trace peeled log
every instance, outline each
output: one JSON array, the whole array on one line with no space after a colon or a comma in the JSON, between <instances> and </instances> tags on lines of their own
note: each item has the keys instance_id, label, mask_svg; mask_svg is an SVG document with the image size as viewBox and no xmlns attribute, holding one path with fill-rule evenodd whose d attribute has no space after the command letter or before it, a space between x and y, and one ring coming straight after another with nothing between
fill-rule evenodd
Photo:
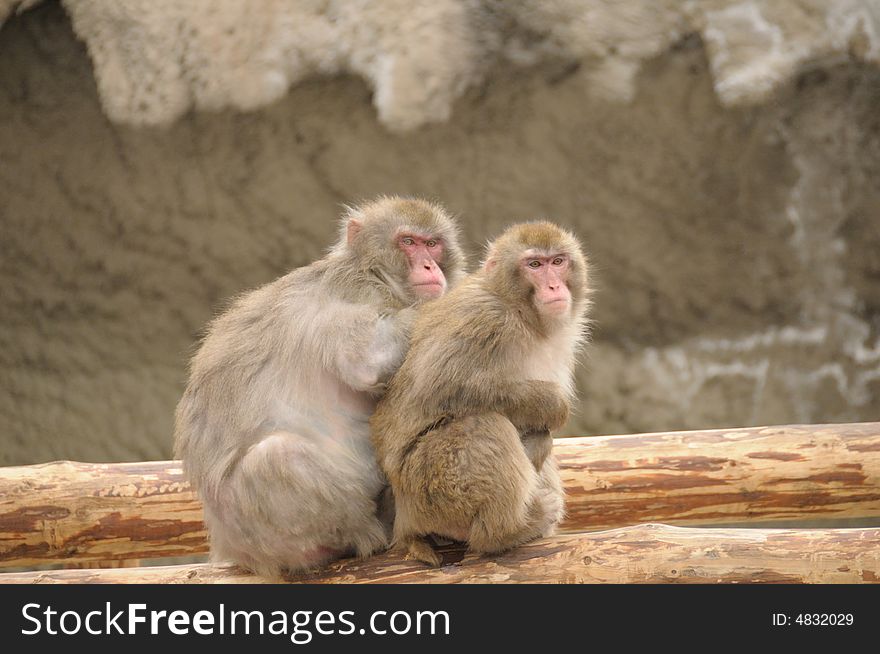
<instances>
[{"instance_id":1,"label":"peeled log","mask_svg":"<svg viewBox=\"0 0 880 654\"><path fill-rule=\"evenodd\" d=\"M567 439L557 439L554 445L567 495L566 531L610 528L646 522L658 522L688 525L850 518L880 518L880 423L782 426Z\"/></svg>"},{"instance_id":2,"label":"peeled log","mask_svg":"<svg viewBox=\"0 0 880 654\"><path fill-rule=\"evenodd\" d=\"M159 461L138 463L102 464L59 462L28 466L0 468L0 567L25 566L62 560L80 562L100 562L113 560L184 556L207 551L207 535L204 527L201 506L184 477L180 462Z\"/></svg>"},{"instance_id":3,"label":"peeled log","mask_svg":"<svg viewBox=\"0 0 880 654\"><path fill-rule=\"evenodd\" d=\"M459 545L443 550L444 565L436 570L403 558L397 553L379 555L365 560L347 559L316 573L289 578L289 583L426 583L435 584L486 583L880 583L880 529L792 530L736 529L697 529L650 524L598 532L562 535L527 544L501 556L481 557L465 553ZM256 577L230 565L198 564L135 569L81 570L0 574L0 583L270 583L275 580Z\"/></svg>"},{"instance_id":4,"label":"peeled log","mask_svg":"<svg viewBox=\"0 0 880 654\"><path fill-rule=\"evenodd\" d=\"M557 439L554 447L566 489L568 518L560 531L569 532L610 528L655 521L685 525L849 518L877 518L880 522L880 422L830 425L807 425ZM200 504L184 478L179 461L112 464L56 463L0 469L0 567L25 566L63 560L86 562L191 555L208 551Z\"/></svg>"}]
</instances>

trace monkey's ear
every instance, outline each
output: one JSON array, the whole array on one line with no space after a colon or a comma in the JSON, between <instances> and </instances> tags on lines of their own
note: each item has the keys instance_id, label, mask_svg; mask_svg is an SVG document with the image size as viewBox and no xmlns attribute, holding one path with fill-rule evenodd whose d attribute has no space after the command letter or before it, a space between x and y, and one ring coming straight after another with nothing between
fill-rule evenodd
<instances>
[{"instance_id":1,"label":"monkey's ear","mask_svg":"<svg viewBox=\"0 0 880 654\"><path fill-rule=\"evenodd\" d=\"M351 245L359 232L360 232L362 227L362 222L359 220L354 218L350 218L347 224L346 234L347 244Z\"/></svg>"},{"instance_id":2,"label":"monkey's ear","mask_svg":"<svg viewBox=\"0 0 880 654\"><path fill-rule=\"evenodd\" d=\"M497 265L497 259L493 258L488 258L483 265L484 270L488 272L494 269Z\"/></svg>"}]
</instances>

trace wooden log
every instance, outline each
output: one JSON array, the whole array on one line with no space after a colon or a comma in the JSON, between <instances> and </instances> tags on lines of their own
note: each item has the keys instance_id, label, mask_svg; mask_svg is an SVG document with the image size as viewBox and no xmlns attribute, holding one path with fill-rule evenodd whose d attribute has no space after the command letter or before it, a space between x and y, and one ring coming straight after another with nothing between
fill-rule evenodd
<instances>
[{"instance_id":1,"label":"wooden log","mask_svg":"<svg viewBox=\"0 0 880 654\"><path fill-rule=\"evenodd\" d=\"M849 518L877 518L880 525L880 422L830 425L799 425L569 439L556 439L554 447L566 490L568 517L564 527L568 531L610 528L646 522L658 522L692 526L747 522L752 523Z\"/></svg>"},{"instance_id":2,"label":"wooden log","mask_svg":"<svg viewBox=\"0 0 880 654\"><path fill-rule=\"evenodd\" d=\"M287 579L291 583L428 583L432 584L493 583L880 583L880 529L782 530L705 528L701 529L647 524L599 532L560 535L528 544L500 556L482 557L465 553L460 545L443 549L443 566L435 569L404 559L398 553L387 553L364 560L349 559L335 563L323 570ZM264 583L278 581L254 576L230 565L195 564L152 568L73 570L0 574L0 583L149 583L156 584L203 583Z\"/></svg>"},{"instance_id":3,"label":"wooden log","mask_svg":"<svg viewBox=\"0 0 880 654\"><path fill-rule=\"evenodd\" d=\"M0 468L0 567L23 566L60 561L92 562L191 555L208 550L200 503L184 477L179 462L159 461L139 463L101 464L58 462L29 466Z\"/></svg>"},{"instance_id":4,"label":"wooden log","mask_svg":"<svg viewBox=\"0 0 880 654\"><path fill-rule=\"evenodd\" d=\"M745 522L758 524L785 520L880 519L880 422L832 425L805 425L557 439L554 446L567 494L568 517L560 531L567 532L610 528L655 521L684 525L706 525ZM203 554L207 549L200 505L183 477L179 461L115 464L56 463L0 469L0 567L26 566L72 558L83 562Z\"/></svg>"}]
</instances>

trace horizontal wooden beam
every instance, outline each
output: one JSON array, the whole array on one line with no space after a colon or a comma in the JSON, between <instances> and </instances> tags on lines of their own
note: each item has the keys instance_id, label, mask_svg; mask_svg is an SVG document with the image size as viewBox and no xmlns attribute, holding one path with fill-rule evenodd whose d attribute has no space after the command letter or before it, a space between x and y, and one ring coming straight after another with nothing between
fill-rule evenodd
<instances>
[{"instance_id":1,"label":"horizontal wooden beam","mask_svg":"<svg viewBox=\"0 0 880 654\"><path fill-rule=\"evenodd\" d=\"M108 464L77 463L64 461L30 466L0 468L0 567L25 566L62 560L81 562L183 556L208 551L201 506L183 475L180 463L172 461Z\"/></svg>"},{"instance_id":2,"label":"horizontal wooden beam","mask_svg":"<svg viewBox=\"0 0 880 654\"><path fill-rule=\"evenodd\" d=\"M423 583L440 584L473 583L880 583L880 529L794 530L683 528L654 523L599 532L561 535L531 543L499 556L483 557L465 553L460 546L449 546L442 551L444 565L436 569L405 559L397 553L387 553L364 560L347 559L320 571L287 579L292 583ZM0 583L263 583L277 581L254 576L230 565L198 564L160 567L55 571L0 574Z\"/></svg>"},{"instance_id":3,"label":"horizontal wooden beam","mask_svg":"<svg viewBox=\"0 0 880 654\"><path fill-rule=\"evenodd\" d=\"M868 423L782 426L665 433L556 440L554 452L558 458L567 495L567 530L603 529L648 522L658 522L690 526L840 519L875 519L880 527L880 422Z\"/></svg>"},{"instance_id":4,"label":"horizontal wooden beam","mask_svg":"<svg viewBox=\"0 0 880 654\"><path fill-rule=\"evenodd\" d=\"M788 520L877 519L880 524L880 422L830 425L803 425L557 439L554 446L567 494L568 517L560 531L565 532L604 529L652 521L699 526L747 522L757 524ZM207 552L201 507L183 476L179 461L103 464L63 462L0 469L0 567L24 566L68 560L80 563L190 555Z\"/></svg>"}]
</instances>

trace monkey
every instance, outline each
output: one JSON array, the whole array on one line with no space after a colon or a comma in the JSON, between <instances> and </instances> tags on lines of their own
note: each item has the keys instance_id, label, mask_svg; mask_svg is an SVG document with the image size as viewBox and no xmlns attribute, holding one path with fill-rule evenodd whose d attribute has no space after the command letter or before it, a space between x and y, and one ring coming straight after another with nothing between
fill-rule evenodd
<instances>
[{"instance_id":1,"label":"monkey","mask_svg":"<svg viewBox=\"0 0 880 654\"><path fill-rule=\"evenodd\" d=\"M409 557L437 567L441 561L425 537L432 534L468 543L470 551L490 555L551 533L564 515L564 498L556 460L550 455L551 433L566 423L574 396L574 365L588 332L589 285L587 260L575 236L550 222L530 222L511 226L489 245L483 265L447 294L425 306L413 323L410 347L370 420L372 437L379 463L390 483L396 504L392 546L405 551Z\"/></svg>"},{"instance_id":2,"label":"monkey","mask_svg":"<svg viewBox=\"0 0 880 654\"><path fill-rule=\"evenodd\" d=\"M385 197L345 211L338 240L325 257L237 298L227 310L213 320L191 362L188 382L175 412L175 453L202 501L213 560L229 560L257 574L275 578L322 565L351 553L364 556L387 546L390 525L383 526L377 502L386 484L370 442L368 419L391 376L403 361L411 325L419 306L443 295L463 274L464 257L455 221L440 205L418 199Z\"/></svg>"}]
</instances>

